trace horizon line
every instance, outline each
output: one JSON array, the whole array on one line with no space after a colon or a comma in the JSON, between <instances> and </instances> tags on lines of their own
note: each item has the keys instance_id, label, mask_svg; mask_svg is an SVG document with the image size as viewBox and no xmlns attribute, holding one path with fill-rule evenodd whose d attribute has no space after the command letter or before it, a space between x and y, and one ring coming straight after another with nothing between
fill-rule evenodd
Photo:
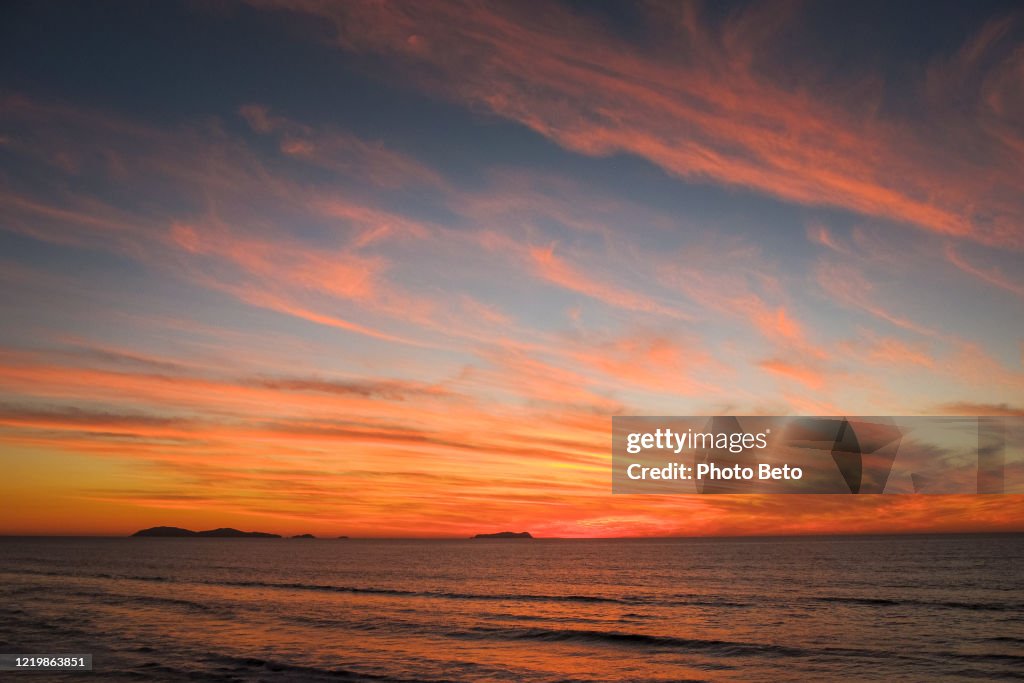
<instances>
[{"instance_id":1,"label":"horizon line","mask_svg":"<svg viewBox=\"0 0 1024 683\"><path fill-rule=\"evenodd\" d=\"M875 532L859 532L763 534L657 535L629 536L533 536L529 538L476 538L472 536L351 536L342 534L337 536L316 536L296 539L294 534L275 534L278 538L240 537L168 537L101 534L0 534L0 539L69 539L73 538L90 539L106 539L151 538L176 540L180 538L190 538L216 540L398 540L407 541L498 540L504 541L559 540L687 540L710 539L760 539L783 538L842 538L908 536L1007 535L1024 535L1024 529L1014 530L909 531ZM275 532L254 532L272 534Z\"/></svg>"}]
</instances>

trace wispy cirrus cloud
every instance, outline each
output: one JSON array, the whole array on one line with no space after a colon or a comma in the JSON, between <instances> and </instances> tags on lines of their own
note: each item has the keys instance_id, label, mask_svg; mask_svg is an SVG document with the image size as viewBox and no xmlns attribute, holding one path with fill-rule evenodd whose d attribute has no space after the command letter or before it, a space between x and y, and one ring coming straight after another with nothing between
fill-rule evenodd
<instances>
[{"instance_id":1,"label":"wispy cirrus cloud","mask_svg":"<svg viewBox=\"0 0 1024 683\"><path fill-rule=\"evenodd\" d=\"M964 272L1000 289L1007 291L1019 297L1024 298L1024 282L1017 282L1004 273L998 266L991 266L987 267L978 265L968 260L951 245L946 245L945 254L949 262Z\"/></svg>"},{"instance_id":2,"label":"wispy cirrus cloud","mask_svg":"<svg viewBox=\"0 0 1024 683\"><path fill-rule=\"evenodd\" d=\"M815 268L815 280L818 286L838 304L845 307L865 312L896 327L925 336L936 336L938 332L892 310L886 305L880 302L877 283L868 278L861 269L851 264L823 261Z\"/></svg>"},{"instance_id":3,"label":"wispy cirrus cloud","mask_svg":"<svg viewBox=\"0 0 1024 683\"><path fill-rule=\"evenodd\" d=\"M657 301L648 296L633 292L621 284L602 281L571 265L555 253L555 244L544 246L530 246L527 251L529 262L535 273L544 280L564 288L598 300L614 307L641 313L653 313L677 319L690 319L687 315L677 308L671 307Z\"/></svg>"},{"instance_id":4,"label":"wispy cirrus cloud","mask_svg":"<svg viewBox=\"0 0 1024 683\"><path fill-rule=\"evenodd\" d=\"M450 3L429 8L397 2L352 5L286 0L260 0L252 4L315 16L332 26L340 49L392 58L424 88L519 122L572 150L593 156L625 152L641 156L677 175L756 190L793 202L837 207L983 243L1024 247L1024 237L1014 217L1021 212L1019 158L998 151L1006 141L1020 138L1012 122L1019 111L1009 74L1016 73L1021 59L1005 36L1020 32L1020 22L1010 18L984 28L949 63L932 65L925 85L929 98L925 125L880 115L861 99L844 102L841 88L815 99L810 88L793 88L792 72L804 68L808 83L813 80L814 64L789 64L789 81L773 78L772 62L788 28L801 21L798 11L779 12L754 5L717 22L695 2L677 7L647 5L637 11L655 38L642 49L626 43L605 23L554 5L530 14L511 5ZM967 73L983 84L984 100L968 115L954 116ZM971 155L970 148L982 145L993 151L983 162ZM575 27L571 35L553 28L569 24ZM942 141L941 132L949 128L957 133Z\"/></svg>"},{"instance_id":5,"label":"wispy cirrus cloud","mask_svg":"<svg viewBox=\"0 0 1024 683\"><path fill-rule=\"evenodd\" d=\"M387 188L415 185L425 186L434 189L444 189L448 186L440 174L406 155L390 150L381 142L369 142L347 132L314 128L272 113L267 106L248 103L240 108L239 113L256 133L276 136L280 151L286 156L325 168L348 177L358 177L370 180L373 184Z\"/></svg>"}]
</instances>

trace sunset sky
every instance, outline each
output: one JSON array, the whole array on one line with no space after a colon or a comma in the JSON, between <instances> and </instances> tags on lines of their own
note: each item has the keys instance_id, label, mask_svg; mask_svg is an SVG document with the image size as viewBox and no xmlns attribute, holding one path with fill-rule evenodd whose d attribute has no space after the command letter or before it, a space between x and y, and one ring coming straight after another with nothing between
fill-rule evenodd
<instances>
[{"instance_id":1,"label":"sunset sky","mask_svg":"<svg viewBox=\"0 0 1024 683\"><path fill-rule=\"evenodd\" d=\"M1018 3L460 3L257 0L253 2L5 2L0 21L0 534L121 534L159 524L353 536L458 536L508 529L547 536L1024 530L1024 496L612 496L610 474L611 415L1020 415L1024 410L1024 13Z\"/></svg>"}]
</instances>

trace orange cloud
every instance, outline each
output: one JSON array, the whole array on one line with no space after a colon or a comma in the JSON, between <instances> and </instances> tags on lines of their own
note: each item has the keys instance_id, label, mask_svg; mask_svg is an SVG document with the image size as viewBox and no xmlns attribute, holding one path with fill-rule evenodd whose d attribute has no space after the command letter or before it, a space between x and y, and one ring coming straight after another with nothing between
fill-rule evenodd
<instances>
[{"instance_id":1,"label":"orange cloud","mask_svg":"<svg viewBox=\"0 0 1024 683\"><path fill-rule=\"evenodd\" d=\"M552 244L547 247L530 247L528 251L529 258L537 274L544 279L565 289L583 294L617 308L638 312L655 313L672 318L686 320L690 317L674 308L663 305L645 296L639 295L621 286L599 281L575 268L553 253L556 246Z\"/></svg>"},{"instance_id":2,"label":"orange cloud","mask_svg":"<svg viewBox=\"0 0 1024 683\"><path fill-rule=\"evenodd\" d=\"M765 370L799 382L812 389L821 389L824 383L824 378L821 372L799 363L792 362L777 358L770 358L758 363L759 367Z\"/></svg>"},{"instance_id":3,"label":"orange cloud","mask_svg":"<svg viewBox=\"0 0 1024 683\"><path fill-rule=\"evenodd\" d=\"M926 344L920 343L913 343L892 337L886 337L869 334L855 341L843 344L844 350L860 362L904 369L914 366L919 366L925 368L933 368L936 364L936 360Z\"/></svg>"},{"instance_id":4,"label":"orange cloud","mask_svg":"<svg viewBox=\"0 0 1024 683\"><path fill-rule=\"evenodd\" d=\"M578 342L572 343L566 352L571 359L585 368L603 375L602 382L613 388L638 387L649 391L682 396L700 396L705 399L722 393L720 388L705 378L709 376L720 378L729 372L696 342L639 330L623 336L594 343Z\"/></svg>"},{"instance_id":5,"label":"orange cloud","mask_svg":"<svg viewBox=\"0 0 1024 683\"><path fill-rule=\"evenodd\" d=\"M786 351L795 351L818 360L824 360L828 354L810 338L803 324L792 314L778 278L770 273L758 250L732 245L717 249L703 245L689 249L689 261L701 266L680 266L668 260L659 267L661 279L666 285L682 292L697 305L716 316L728 316L742 321L750 326L766 340Z\"/></svg>"}]
</instances>

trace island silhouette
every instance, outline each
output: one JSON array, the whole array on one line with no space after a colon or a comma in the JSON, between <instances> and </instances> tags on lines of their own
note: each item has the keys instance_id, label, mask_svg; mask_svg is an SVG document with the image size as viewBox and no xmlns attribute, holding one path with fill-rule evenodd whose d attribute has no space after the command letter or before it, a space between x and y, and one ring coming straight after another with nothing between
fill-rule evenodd
<instances>
[{"instance_id":1,"label":"island silhouette","mask_svg":"<svg viewBox=\"0 0 1024 683\"><path fill-rule=\"evenodd\" d=\"M174 526L157 526L136 531L130 537L177 538L284 538L280 535L271 533L255 531L244 531L226 527L208 530L197 531ZM503 531L495 533L483 533L477 534L471 539L534 539L530 532L521 532ZM289 536L294 539L316 539L316 535L306 533ZM348 539L348 535L339 535L337 539Z\"/></svg>"},{"instance_id":2,"label":"island silhouette","mask_svg":"<svg viewBox=\"0 0 1024 683\"><path fill-rule=\"evenodd\" d=\"M159 526L138 531L131 535L135 537L159 537L163 538L186 537L231 538L282 538L277 534L254 531L242 531L232 528L220 528L209 530L197 531L171 526Z\"/></svg>"},{"instance_id":3,"label":"island silhouette","mask_svg":"<svg viewBox=\"0 0 1024 683\"><path fill-rule=\"evenodd\" d=\"M532 535L528 532L520 532L502 531L504 532L490 533L485 533L477 534L471 538L475 539L533 539Z\"/></svg>"}]
</instances>

